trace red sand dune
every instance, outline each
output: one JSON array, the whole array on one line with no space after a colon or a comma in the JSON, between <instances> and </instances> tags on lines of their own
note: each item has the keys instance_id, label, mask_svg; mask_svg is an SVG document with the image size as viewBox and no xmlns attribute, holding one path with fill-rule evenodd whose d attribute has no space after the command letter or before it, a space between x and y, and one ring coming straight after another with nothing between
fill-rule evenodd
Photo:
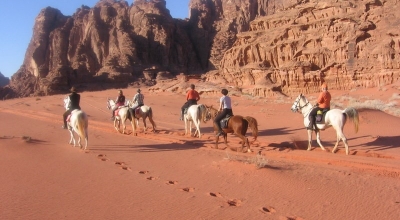
<instances>
[{"instance_id":1,"label":"red sand dune","mask_svg":"<svg viewBox=\"0 0 400 220\"><path fill-rule=\"evenodd\" d=\"M184 95L169 93L149 93L144 88L145 103L153 108L158 129L156 133L144 132L142 122L138 136L117 134L109 119L111 115L106 106L107 97L116 98L116 90L82 93L81 107L89 115L89 150L83 151L68 145L69 132L61 129L61 116L64 111L62 104L63 95L15 99L0 102L0 176L0 219L398 219L400 215L400 151L399 118L377 111L365 110L360 112L360 129L357 134L348 122L344 130L350 144L350 155L346 156L342 142L336 155L330 152L335 142L336 135L332 128L322 132L322 142L329 151L323 153L314 140L312 151L306 151L306 131L302 125L302 115L289 111L294 97L282 99L283 103L274 100L242 97L232 97L234 105L234 114L254 116L259 122L259 139L251 145L252 153L236 153L221 143L219 150L213 149L215 136L210 122L201 125L203 135L201 139L185 136L183 122L178 120L180 108L184 101ZM264 168L259 169L253 164L258 152L267 163ZM233 135L228 135L229 147L239 147L239 139ZM202 97L201 103L217 105L218 97ZM125 89L124 93L131 99L136 89ZM339 96L345 92L331 91L333 96ZM127 122L127 130L131 133L131 127ZM363 95L361 90L354 95ZM246 136L251 137L251 130Z\"/></svg>"}]
</instances>

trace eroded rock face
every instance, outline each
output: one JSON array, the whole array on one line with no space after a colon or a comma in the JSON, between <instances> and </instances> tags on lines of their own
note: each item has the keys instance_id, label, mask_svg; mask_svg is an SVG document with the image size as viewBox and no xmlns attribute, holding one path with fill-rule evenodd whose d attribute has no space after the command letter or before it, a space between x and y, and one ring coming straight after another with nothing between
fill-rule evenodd
<instances>
[{"instance_id":1,"label":"eroded rock face","mask_svg":"<svg viewBox=\"0 0 400 220\"><path fill-rule=\"evenodd\" d=\"M399 5L396 1L374 0L369 1L353 0L345 1L323 0L190 0L190 18L186 20L173 19L167 9L165 0L136 0L129 6L125 1L113 0L101 0L92 8L82 6L70 17L62 15L58 9L44 8L36 19L33 36L30 43L21 69L11 77L9 97L13 96L44 95L66 92L71 85L93 84L104 89L110 84L116 83L120 86L139 81L148 81L148 86L180 74L206 73L201 78L208 83L223 86L232 86L246 93L264 97L276 95L276 93L292 94L316 92L322 82L326 81L331 89L351 89L357 87L374 87L392 83L399 79L400 57Z\"/></svg>"},{"instance_id":2,"label":"eroded rock face","mask_svg":"<svg viewBox=\"0 0 400 220\"><path fill-rule=\"evenodd\" d=\"M273 90L288 94L293 94L317 92L321 83L326 81L331 89L347 90L357 87L375 87L390 84L400 79L400 31L399 27L400 15L400 5L394 1L381 1L309 1L286 7L272 15L257 18L250 23L250 30L236 35L237 39L232 47L225 53L221 62L219 76L225 79L226 83L240 87L253 86L245 92L260 96L269 96ZM211 81L215 80L216 76L212 75L207 78Z\"/></svg>"},{"instance_id":3,"label":"eroded rock face","mask_svg":"<svg viewBox=\"0 0 400 220\"><path fill-rule=\"evenodd\" d=\"M173 19L166 8L166 2L162 0L147 1L143 0L136 0L130 7L125 1L113 0L101 0L92 8L82 6L71 17L63 15L59 10L49 7L42 10L36 19L32 38L27 50L23 66L11 79L11 86L19 96L26 96L31 94L46 95L68 91L69 86L86 83L121 83L126 85L137 77L143 74L143 70L155 65L162 71L185 72L192 70L202 70L196 54L195 54L188 34L185 30L187 24L181 20Z\"/></svg>"},{"instance_id":4,"label":"eroded rock face","mask_svg":"<svg viewBox=\"0 0 400 220\"><path fill-rule=\"evenodd\" d=\"M2 87L9 84L9 78L4 76L0 71L0 87Z\"/></svg>"}]
</instances>

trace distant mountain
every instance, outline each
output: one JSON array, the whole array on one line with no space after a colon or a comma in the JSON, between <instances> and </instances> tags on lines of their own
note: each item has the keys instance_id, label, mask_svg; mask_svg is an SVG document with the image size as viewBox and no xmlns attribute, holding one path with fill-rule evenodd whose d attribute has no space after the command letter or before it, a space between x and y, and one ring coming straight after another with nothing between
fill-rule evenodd
<instances>
[{"instance_id":1,"label":"distant mountain","mask_svg":"<svg viewBox=\"0 0 400 220\"><path fill-rule=\"evenodd\" d=\"M5 77L0 71L0 87L2 87L8 85L10 81L8 77Z\"/></svg>"}]
</instances>

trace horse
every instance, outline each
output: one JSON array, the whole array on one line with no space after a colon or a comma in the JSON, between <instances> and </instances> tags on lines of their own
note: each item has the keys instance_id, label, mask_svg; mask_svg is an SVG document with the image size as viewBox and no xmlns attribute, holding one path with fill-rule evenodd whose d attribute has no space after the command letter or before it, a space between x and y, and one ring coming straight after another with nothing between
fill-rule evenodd
<instances>
[{"instance_id":1,"label":"horse","mask_svg":"<svg viewBox=\"0 0 400 220\"><path fill-rule=\"evenodd\" d=\"M136 126L134 122L133 121L133 111L127 106L121 106L120 108L115 111L119 111L118 112L114 119L114 128L119 132L123 134L125 134L126 125L125 124L126 120L129 119L131 123L132 127L132 131L133 135L137 136L136 130ZM116 105L113 99L108 98L107 103L107 108L109 109L113 109ZM122 132L120 131L120 127L122 121L123 127ZM118 124L118 128L117 126Z\"/></svg>"},{"instance_id":2,"label":"horse","mask_svg":"<svg viewBox=\"0 0 400 220\"><path fill-rule=\"evenodd\" d=\"M75 144L78 144L82 150L81 139L85 139L85 143L84 150L86 150L88 145L88 118L86 114L81 110L76 109L72 111L70 115L69 120L69 122L67 118L67 129L69 130L71 138L70 137L69 145L70 143L71 145L73 141L73 145L74 147L78 146ZM70 100L68 95L64 99L64 106L66 110L68 110L70 105ZM77 142L76 143L75 138L73 132L75 132L78 136L79 137Z\"/></svg>"},{"instance_id":3,"label":"horse","mask_svg":"<svg viewBox=\"0 0 400 220\"><path fill-rule=\"evenodd\" d=\"M343 110L337 109L332 109L327 112L324 117L324 124L316 124L318 129L314 132L316 133L317 142L321 148L321 149L325 151L325 149L321 143L320 138L320 130L324 130L330 127L332 127L336 130L337 138L335 146L332 151L332 153L335 153L338 147L339 140L342 140L345 146L346 154L347 156L349 153L349 149L348 145L347 140L343 132L343 128L346 122L346 119L349 118L353 123L355 132L357 133L359 128L359 117L358 112L354 107L349 107ZM293 112L301 111L304 118L304 124L306 128L310 123L309 114L313 108L312 104L308 101L304 95L300 94L296 99L293 104L291 108ZM312 134L312 130L308 130L308 146L307 151L311 150Z\"/></svg>"},{"instance_id":4,"label":"horse","mask_svg":"<svg viewBox=\"0 0 400 220\"><path fill-rule=\"evenodd\" d=\"M201 138L200 126L201 120L205 123L212 118L206 106L202 104L198 104L200 105L191 105L187 110L186 114L184 114L185 130L185 135L190 134L191 136L192 130L192 121L195 126L196 130L193 136L196 137L196 134L198 134L198 137Z\"/></svg>"},{"instance_id":5,"label":"horse","mask_svg":"<svg viewBox=\"0 0 400 220\"><path fill-rule=\"evenodd\" d=\"M144 105L139 107L135 110L135 114L134 114L136 121L137 126L139 127L139 119L142 118L144 124L144 128L145 132L147 130L146 119L147 117L152 125L153 131L154 133L156 130L156 124L153 119L153 112L151 107L146 105ZM134 103L130 101L128 101L127 104L129 107L133 106Z\"/></svg>"},{"instance_id":6,"label":"horse","mask_svg":"<svg viewBox=\"0 0 400 220\"><path fill-rule=\"evenodd\" d=\"M246 120L246 118L242 116L238 115L234 115L229 118L227 125L227 127L222 129L224 132L223 136L225 144L227 145L227 133L233 133L239 137L242 141L241 151L243 152L243 148L247 145L247 152L251 152L249 142L245 135L249 126L251 128L253 133L253 136L256 140L258 131L257 124L257 120L255 120L252 116L250 120ZM212 106L207 106L208 111L209 109L211 119L214 120L219 112L219 111ZM218 149L218 145L219 137L217 135L216 140L215 148ZM214 123L213 125L214 127L214 131L218 132L218 128Z\"/></svg>"}]
</instances>

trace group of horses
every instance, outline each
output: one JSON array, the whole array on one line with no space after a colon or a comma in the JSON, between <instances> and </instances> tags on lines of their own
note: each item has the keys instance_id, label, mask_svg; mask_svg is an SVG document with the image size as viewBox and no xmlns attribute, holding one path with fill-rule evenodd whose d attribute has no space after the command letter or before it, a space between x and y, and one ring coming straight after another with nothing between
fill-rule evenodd
<instances>
[{"instance_id":1,"label":"group of horses","mask_svg":"<svg viewBox=\"0 0 400 220\"><path fill-rule=\"evenodd\" d=\"M337 136L337 140L335 146L331 153L335 153L341 139L345 145L346 155L350 154L346 137L342 131L347 119L352 120L356 133L358 130L359 117L356 108L349 107L343 110L337 109L329 110L324 116L322 123L316 124L317 128L315 131L317 142L323 151L325 151L320 139L320 131L332 127L336 130ZM151 107L144 105L138 108L134 113L131 108L132 104L129 100L125 106L118 108L114 121L114 128L119 132L124 134L126 128L125 121L130 120L132 127L132 131L133 135L137 135L136 131L139 124L138 119L143 118L145 132L147 130L146 119L148 118L152 125L153 131L155 133L156 125L153 119L153 112ZM252 129L253 141L257 140L258 134L258 123L256 119L250 116L232 115L229 119L226 125L223 129L223 135L224 143L227 144L227 134L232 133L239 137L242 141L240 150L242 153L246 149L250 153L250 145L246 135L248 128ZM216 108L202 104L190 106L184 115L185 129L185 135L192 135L192 130L193 124L196 129L193 136L201 138L200 126L201 122L205 123L210 120L214 121L219 112ZM67 124L71 135L70 144L81 146L81 138L86 140L84 149L87 149L88 137L88 119L86 114L80 110L73 110ZM294 102L291 108L292 112L301 112L304 119L304 126L307 127L310 122L309 115L314 106L301 93ZM308 146L307 150L311 150L312 134L314 130L308 130ZM112 99L107 99L107 109L114 109L115 103ZM68 95L64 100L64 106L68 111L69 101ZM216 136L215 148L218 148L219 136ZM77 133L79 137L78 141L75 141L73 132ZM218 132L218 127L213 123L214 131ZM120 129L121 123L124 128Z\"/></svg>"}]
</instances>

